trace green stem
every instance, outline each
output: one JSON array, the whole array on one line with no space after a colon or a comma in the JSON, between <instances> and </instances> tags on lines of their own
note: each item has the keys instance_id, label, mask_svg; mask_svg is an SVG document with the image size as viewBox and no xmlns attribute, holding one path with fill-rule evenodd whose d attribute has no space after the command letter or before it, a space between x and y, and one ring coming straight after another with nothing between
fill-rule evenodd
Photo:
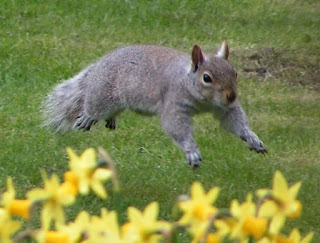
<instances>
[{"instance_id":1,"label":"green stem","mask_svg":"<svg viewBox=\"0 0 320 243\"><path fill-rule=\"evenodd\" d=\"M120 188L120 184L117 175L116 170L114 164L114 162L106 150L99 146L98 151L104 162L107 166L112 172L113 191L114 192L113 199L113 200L118 217L118 220L121 212L121 205Z\"/></svg>"}]
</instances>

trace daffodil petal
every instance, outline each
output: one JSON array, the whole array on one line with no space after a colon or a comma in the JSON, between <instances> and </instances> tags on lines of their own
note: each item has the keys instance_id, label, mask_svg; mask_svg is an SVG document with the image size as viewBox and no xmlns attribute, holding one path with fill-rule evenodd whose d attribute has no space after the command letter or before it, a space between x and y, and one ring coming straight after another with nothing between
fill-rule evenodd
<instances>
[{"instance_id":1,"label":"daffodil petal","mask_svg":"<svg viewBox=\"0 0 320 243\"><path fill-rule=\"evenodd\" d=\"M7 182L7 188L6 192L3 193L1 197L0 195L0 202L2 206L5 206L9 204L11 200L15 199L16 192L15 191L13 184L12 178L10 177L8 177Z\"/></svg>"},{"instance_id":2,"label":"daffodil petal","mask_svg":"<svg viewBox=\"0 0 320 243\"><path fill-rule=\"evenodd\" d=\"M104 199L107 197L107 194L104 187L100 182L101 181L93 181L95 182L91 182L90 187L91 185L92 190L99 196Z\"/></svg>"},{"instance_id":3,"label":"daffodil petal","mask_svg":"<svg viewBox=\"0 0 320 243\"><path fill-rule=\"evenodd\" d=\"M77 159L78 157L78 156L71 147L67 147L66 150L69 157L69 159Z\"/></svg>"},{"instance_id":4,"label":"daffodil petal","mask_svg":"<svg viewBox=\"0 0 320 243\"><path fill-rule=\"evenodd\" d=\"M283 215L279 214L275 215L272 219L269 227L269 231L271 235L275 235L279 233L280 230L283 226L285 222L285 217Z\"/></svg>"},{"instance_id":5,"label":"daffodil petal","mask_svg":"<svg viewBox=\"0 0 320 243\"><path fill-rule=\"evenodd\" d=\"M264 197L272 192L271 191L270 189L260 189L256 191L257 196L260 198Z\"/></svg>"},{"instance_id":6,"label":"daffodil petal","mask_svg":"<svg viewBox=\"0 0 320 243\"><path fill-rule=\"evenodd\" d=\"M231 201L230 211L232 215L233 215L237 217L240 215L241 215L240 205L239 204L238 200L235 199Z\"/></svg>"},{"instance_id":7,"label":"daffodil petal","mask_svg":"<svg viewBox=\"0 0 320 243\"><path fill-rule=\"evenodd\" d=\"M289 236L290 239L295 239L296 242L300 242L300 238L301 238L299 230L295 228L295 229L292 230Z\"/></svg>"},{"instance_id":8,"label":"daffodil petal","mask_svg":"<svg viewBox=\"0 0 320 243\"><path fill-rule=\"evenodd\" d=\"M142 217L142 215L140 211L134 207L132 207L132 206L128 208L128 218L130 222L132 222L136 220L136 221L141 219Z\"/></svg>"},{"instance_id":9,"label":"daffodil petal","mask_svg":"<svg viewBox=\"0 0 320 243\"><path fill-rule=\"evenodd\" d=\"M54 218L56 225L63 225L65 222L65 214L63 208L60 206L56 206L54 209Z\"/></svg>"},{"instance_id":10,"label":"daffodil petal","mask_svg":"<svg viewBox=\"0 0 320 243\"><path fill-rule=\"evenodd\" d=\"M81 181L80 179L79 186L79 192L83 195L88 195L89 193L89 184L87 180L83 179Z\"/></svg>"},{"instance_id":11,"label":"daffodil petal","mask_svg":"<svg viewBox=\"0 0 320 243\"><path fill-rule=\"evenodd\" d=\"M81 211L76 218L75 222L76 221L80 223L83 222L89 222L90 218L90 216L88 212L86 211Z\"/></svg>"},{"instance_id":12,"label":"daffodil petal","mask_svg":"<svg viewBox=\"0 0 320 243\"><path fill-rule=\"evenodd\" d=\"M99 169L96 169L93 176L94 178L99 180L104 181L108 179L112 176L112 174L111 170L101 168L97 168Z\"/></svg>"},{"instance_id":13,"label":"daffodil petal","mask_svg":"<svg viewBox=\"0 0 320 243\"><path fill-rule=\"evenodd\" d=\"M33 189L26 194L26 197L29 199L34 200L32 201L44 200L48 199L50 195L49 194L46 190L38 188L34 189Z\"/></svg>"},{"instance_id":14,"label":"daffodil petal","mask_svg":"<svg viewBox=\"0 0 320 243\"><path fill-rule=\"evenodd\" d=\"M308 233L301 241L301 243L310 243L313 237L314 233L312 232Z\"/></svg>"},{"instance_id":15,"label":"daffodil petal","mask_svg":"<svg viewBox=\"0 0 320 243\"><path fill-rule=\"evenodd\" d=\"M289 193L289 198L291 199L295 199L297 197L299 190L301 186L301 182L299 182L297 183L291 187L290 186Z\"/></svg>"},{"instance_id":16,"label":"daffodil petal","mask_svg":"<svg viewBox=\"0 0 320 243\"><path fill-rule=\"evenodd\" d=\"M63 205L67 206L72 205L75 201L75 196L68 194L63 194L65 195L61 198L60 199L60 203Z\"/></svg>"},{"instance_id":17,"label":"daffodil petal","mask_svg":"<svg viewBox=\"0 0 320 243\"><path fill-rule=\"evenodd\" d=\"M115 211L112 211L108 213L104 218L105 220L103 221L107 223L106 224L112 233L113 232L117 234L115 235L119 235L120 233L120 231L118 222L117 213Z\"/></svg>"},{"instance_id":18,"label":"daffodil petal","mask_svg":"<svg viewBox=\"0 0 320 243\"><path fill-rule=\"evenodd\" d=\"M188 211L192 208L193 204L194 203L190 200L187 201L179 202L179 204L178 204L180 209L183 211Z\"/></svg>"},{"instance_id":19,"label":"daffodil petal","mask_svg":"<svg viewBox=\"0 0 320 243\"><path fill-rule=\"evenodd\" d=\"M223 220L216 220L215 222L214 220L214 225L217 229L217 232L222 236L223 236L227 235L230 231L230 226Z\"/></svg>"},{"instance_id":20,"label":"daffodil petal","mask_svg":"<svg viewBox=\"0 0 320 243\"><path fill-rule=\"evenodd\" d=\"M96 164L96 153L94 149L92 148L88 148L90 149L86 149L82 154L81 157L81 161L86 164L92 168L94 168Z\"/></svg>"},{"instance_id":21,"label":"daffodil petal","mask_svg":"<svg viewBox=\"0 0 320 243\"><path fill-rule=\"evenodd\" d=\"M69 166L71 170L74 170L76 162L80 159L76 153L69 147L66 148L66 149L69 159Z\"/></svg>"},{"instance_id":22,"label":"daffodil petal","mask_svg":"<svg viewBox=\"0 0 320 243\"><path fill-rule=\"evenodd\" d=\"M59 178L57 174L53 174L49 180L48 181L48 185L47 187L53 190L57 190L55 189L58 188L60 184L60 182Z\"/></svg>"},{"instance_id":23,"label":"daffodil petal","mask_svg":"<svg viewBox=\"0 0 320 243\"><path fill-rule=\"evenodd\" d=\"M194 182L191 187L191 196L193 199L197 199L201 200L201 198L203 198L205 194L205 192L202 186L199 182Z\"/></svg>"},{"instance_id":24,"label":"daffodil petal","mask_svg":"<svg viewBox=\"0 0 320 243\"><path fill-rule=\"evenodd\" d=\"M218 196L220 189L221 188L215 187L211 189L210 189L207 194L206 197L208 202L211 204L215 202Z\"/></svg>"},{"instance_id":25,"label":"daffodil petal","mask_svg":"<svg viewBox=\"0 0 320 243\"><path fill-rule=\"evenodd\" d=\"M49 229L51 220L52 218L51 208L50 206L45 204L42 209L41 212L41 224L43 229L45 230Z\"/></svg>"},{"instance_id":26,"label":"daffodil petal","mask_svg":"<svg viewBox=\"0 0 320 243\"><path fill-rule=\"evenodd\" d=\"M277 205L274 201L270 200L268 200L262 204L259 209L259 217L261 217L270 218L274 216L278 210L278 206Z\"/></svg>"},{"instance_id":27,"label":"daffodil petal","mask_svg":"<svg viewBox=\"0 0 320 243\"><path fill-rule=\"evenodd\" d=\"M253 204L253 197L251 193L250 192L247 196L246 200L243 204L242 202L241 208L242 214L245 213L243 214L250 215L254 215L256 210L256 206L254 202Z\"/></svg>"},{"instance_id":28,"label":"daffodil petal","mask_svg":"<svg viewBox=\"0 0 320 243\"><path fill-rule=\"evenodd\" d=\"M144 211L143 214L144 218L148 221L153 222L151 221L156 221L159 213L159 206L158 202L153 202L148 205L147 206Z\"/></svg>"},{"instance_id":29,"label":"daffodil petal","mask_svg":"<svg viewBox=\"0 0 320 243\"><path fill-rule=\"evenodd\" d=\"M192 218L192 214L189 214L187 213L183 215L179 220L179 224L185 225L189 224L193 217Z\"/></svg>"},{"instance_id":30,"label":"daffodil petal","mask_svg":"<svg viewBox=\"0 0 320 243\"><path fill-rule=\"evenodd\" d=\"M288 191L288 185L284 177L280 171L276 171L274 176L273 183L273 191L274 197L283 201L287 199Z\"/></svg>"}]
</instances>

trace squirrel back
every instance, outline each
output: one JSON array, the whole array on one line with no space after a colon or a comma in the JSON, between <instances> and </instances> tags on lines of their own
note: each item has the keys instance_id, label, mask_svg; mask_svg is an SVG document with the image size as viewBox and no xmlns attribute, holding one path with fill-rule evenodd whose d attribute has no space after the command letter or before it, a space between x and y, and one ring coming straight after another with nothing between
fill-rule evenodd
<instances>
[{"instance_id":1,"label":"squirrel back","mask_svg":"<svg viewBox=\"0 0 320 243\"><path fill-rule=\"evenodd\" d=\"M81 120L92 125L96 121L113 117L124 110L129 109L144 114L161 114L164 105L169 102L173 102L185 107L189 107L188 113L197 113L212 110L214 106L225 106L236 99L236 73L232 66L220 55L226 55L226 52L219 55L204 55L199 46L195 45L191 57L184 53L165 47L149 45L151 46L129 46L120 48L110 52L94 64L88 67L72 78L56 86L48 96L43 106L45 125L52 127L57 131L67 131L74 128L83 126ZM84 128L88 129L87 123Z\"/></svg>"}]
</instances>

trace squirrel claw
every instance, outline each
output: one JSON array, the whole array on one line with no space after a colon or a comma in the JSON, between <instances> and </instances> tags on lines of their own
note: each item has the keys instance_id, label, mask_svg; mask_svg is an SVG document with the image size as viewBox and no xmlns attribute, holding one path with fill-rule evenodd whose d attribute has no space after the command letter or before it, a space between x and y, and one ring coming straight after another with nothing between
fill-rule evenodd
<instances>
[{"instance_id":1,"label":"squirrel claw","mask_svg":"<svg viewBox=\"0 0 320 243\"><path fill-rule=\"evenodd\" d=\"M260 141L258 146L254 147L255 146L250 146L249 148L250 150L254 150L258 153L260 153L264 155L269 152L266 150L262 141Z\"/></svg>"},{"instance_id":2,"label":"squirrel claw","mask_svg":"<svg viewBox=\"0 0 320 243\"><path fill-rule=\"evenodd\" d=\"M201 155L197 152L188 152L187 155L186 155L189 162L189 165L193 167L195 169L200 167L200 163L202 160Z\"/></svg>"},{"instance_id":3,"label":"squirrel claw","mask_svg":"<svg viewBox=\"0 0 320 243\"><path fill-rule=\"evenodd\" d=\"M116 119L115 118L111 118L106 120L106 124L105 127L110 129L111 130L115 130L116 128Z\"/></svg>"},{"instance_id":4,"label":"squirrel claw","mask_svg":"<svg viewBox=\"0 0 320 243\"><path fill-rule=\"evenodd\" d=\"M249 144L249 150L253 150L257 152L257 153L261 153L263 154L267 153L267 150L266 150L263 142L258 138L256 134L255 134L251 131L248 132L240 136L241 139Z\"/></svg>"},{"instance_id":5,"label":"squirrel claw","mask_svg":"<svg viewBox=\"0 0 320 243\"><path fill-rule=\"evenodd\" d=\"M75 125L79 130L88 131L90 130L92 125L96 124L99 121L92 119L84 114L83 113L81 114L77 117L78 119L77 118L77 123Z\"/></svg>"}]
</instances>

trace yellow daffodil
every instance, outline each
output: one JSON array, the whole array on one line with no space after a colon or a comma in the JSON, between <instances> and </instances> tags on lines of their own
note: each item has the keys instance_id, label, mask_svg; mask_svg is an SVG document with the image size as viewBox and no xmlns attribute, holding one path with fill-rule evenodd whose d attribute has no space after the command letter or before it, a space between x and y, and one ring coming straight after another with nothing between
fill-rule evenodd
<instances>
[{"instance_id":1,"label":"yellow daffodil","mask_svg":"<svg viewBox=\"0 0 320 243\"><path fill-rule=\"evenodd\" d=\"M49 180L46 175L47 174L43 173L44 189L37 188L32 190L27 193L27 197L33 201L43 201L43 207L41 211L41 221L43 229L45 230L49 229L51 221L52 219L56 224L63 224L65 221L64 209L62 207L70 205L75 202L75 197L67 192L60 185L58 176L54 174Z\"/></svg>"},{"instance_id":2,"label":"yellow daffodil","mask_svg":"<svg viewBox=\"0 0 320 243\"><path fill-rule=\"evenodd\" d=\"M107 196L106 192L102 183L112 177L112 173L109 169L101 168L97 168L96 153L94 149L90 148L86 150L79 156L70 148L68 146L67 151L70 160L69 164L72 175L72 177L70 173L68 176L73 178L68 180L74 184L77 184L77 188L82 195L88 195L90 187L96 194L102 198L106 198Z\"/></svg>"},{"instance_id":3,"label":"yellow daffodil","mask_svg":"<svg viewBox=\"0 0 320 243\"><path fill-rule=\"evenodd\" d=\"M0 209L0 242L3 243L9 243L14 242L11 240L11 236L17 232L21 226L21 223L17 221L13 221L11 218L10 214L5 209L1 208Z\"/></svg>"},{"instance_id":4,"label":"yellow daffodil","mask_svg":"<svg viewBox=\"0 0 320 243\"><path fill-rule=\"evenodd\" d=\"M270 234L278 234L280 230L283 226L285 222L286 218L295 218L299 217L301 213L302 207L301 203L296 198L298 193L301 186L301 181L290 187L289 188L287 182L283 176L280 171L276 171L273 180L273 185L272 190L268 190L264 189L258 190L257 193L260 198L266 198L264 203L261 206L259 210L259 215L266 217L272 218L269 228Z\"/></svg>"},{"instance_id":5,"label":"yellow daffodil","mask_svg":"<svg viewBox=\"0 0 320 243\"><path fill-rule=\"evenodd\" d=\"M117 218L117 215L115 211L108 212L104 207L101 211L101 215L100 217L96 216L93 216L88 230L89 239L85 242L104 242L123 243L127 243L133 242L132 240L128 239L124 239L121 234Z\"/></svg>"},{"instance_id":6,"label":"yellow daffodil","mask_svg":"<svg viewBox=\"0 0 320 243\"><path fill-rule=\"evenodd\" d=\"M210 227L210 220L206 221L199 221L198 223L194 223L190 225L189 224L188 230L190 234L191 234L193 238L191 242L192 243L204 242L207 243L217 243L221 242L222 238L221 235L215 233L211 233L207 232L209 227Z\"/></svg>"},{"instance_id":7,"label":"yellow daffodil","mask_svg":"<svg viewBox=\"0 0 320 243\"><path fill-rule=\"evenodd\" d=\"M289 237L282 236L280 235L276 237L276 242L279 243L307 243L311 242L311 241L313 237L313 232L308 233L302 240L301 237L300 233L298 229L293 229L290 234Z\"/></svg>"},{"instance_id":8,"label":"yellow daffodil","mask_svg":"<svg viewBox=\"0 0 320 243\"><path fill-rule=\"evenodd\" d=\"M25 199L26 200L15 199L16 194L11 177L8 177L7 182L7 191L3 193L2 197L1 204L11 215L14 215L19 216L25 219L29 219L30 215L30 211L32 203L31 200Z\"/></svg>"},{"instance_id":9,"label":"yellow daffodil","mask_svg":"<svg viewBox=\"0 0 320 243\"><path fill-rule=\"evenodd\" d=\"M258 217L255 216L256 212L256 207L255 203L253 203L251 194L248 194L246 201L241 204L239 204L238 200L231 201L230 212L233 218L225 220L218 220L215 222L215 226L221 235L225 235L229 233L230 239L236 239L242 242L246 242L247 236L252 236L257 240L263 237L263 236L266 231L268 223L267 219Z\"/></svg>"},{"instance_id":10,"label":"yellow daffodil","mask_svg":"<svg viewBox=\"0 0 320 243\"><path fill-rule=\"evenodd\" d=\"M77 243L81 241L83 235L87 234L88 229L90 225L90 217L89 213L85 211L81 211L76 218L74 222L72 222L67 225L58 225L57 228L59 231L60 232L65 233L69 235L69 243Z\"/></svg>"},{"instance_id":11,"label":"yellow daffodil","mask_svg":"<svg viewBox=\"0 0 320 243\"><path fill-rule=\"evenodd\" d=\"M161 237L159 234L162 234L170 230L170 224L165 221L158 221L157 219L159 211L159 204L156 202L152 202L147 206L143 212L139 211L139 210L133 207L128 207L128 216L129 222L122 226L122 234L127 237L129 237L137 242L158 242Z\"/></svg>"},{"instance_id":12,"label":"yellow daffodil","mask_svg":"<svg viewBox=\"0 0 320 243\"><path fill-rule=\"evenodd\" d=\"M194 182L191 188L191 199L182 201L178 203L179 208L183 211L184 215L182 217L179 221L179 223L184 224L190 224L193 220L200 221L206 221L210 219L218 210L217 208L212 205L217 198L219 192L219 188L215 187L208 191L207 195L202 186L199 182Z\"/></svg>"}]
</instances>

